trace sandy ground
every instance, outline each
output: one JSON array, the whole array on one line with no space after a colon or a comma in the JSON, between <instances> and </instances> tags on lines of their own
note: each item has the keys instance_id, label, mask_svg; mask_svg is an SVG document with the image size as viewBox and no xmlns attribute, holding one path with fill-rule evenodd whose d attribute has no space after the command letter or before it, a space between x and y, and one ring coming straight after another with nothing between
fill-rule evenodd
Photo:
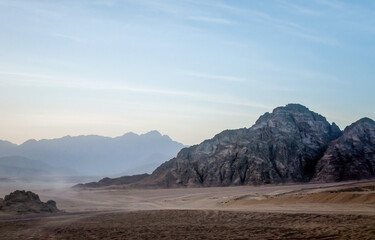
<instances>
[{"instance_id":1,"label":"sandy ground","mask_svg":"<svg viewBox=\"0 0 375 240\"><path fill-rule=\"evenodd\" d=\"M0 239L205 239L341 239L375 239L375 181L363 181L328 184L303 184L237 187L145 190L137 189L103 189L84 191L78 191L66 188L33 190L45 201L51 199L57 201L58 207L67 213L50 216L10 216L0 215ZM1 196L6 193L0 190Z\"/></svg>"}]
</instances>

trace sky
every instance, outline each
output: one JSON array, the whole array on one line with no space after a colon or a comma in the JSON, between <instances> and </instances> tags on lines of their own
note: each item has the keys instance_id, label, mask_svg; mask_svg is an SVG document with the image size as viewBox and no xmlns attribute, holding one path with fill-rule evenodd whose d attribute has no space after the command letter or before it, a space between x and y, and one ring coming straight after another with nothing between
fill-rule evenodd
<instances>
[{"instance_id":1,"label":"sky","mask_svg":"<svg viewBox=\"0 0 375 240\"><path fill-rule=\"evenodd\" d=\"M264 113L289 103L300 103L326 117L328 121L337 123L342 128L363 117L375 118L375 1L276 0L272 1L148 0L0 0L0 138L19 144L29 139L47 139L59 137L94 134L106 136L120 136L127 132L144 133L155 129L184 144L193 145L212 137L223 130L250 127Z\"/></svg>"}]
</instances>

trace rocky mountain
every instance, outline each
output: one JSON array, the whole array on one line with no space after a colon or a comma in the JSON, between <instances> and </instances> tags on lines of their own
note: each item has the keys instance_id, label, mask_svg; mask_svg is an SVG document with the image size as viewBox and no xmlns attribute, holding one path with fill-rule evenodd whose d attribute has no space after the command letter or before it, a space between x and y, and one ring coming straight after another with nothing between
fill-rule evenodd
<instances>
[{"instance_id":1,"label":"rocky mountain","mask_svg":"<svg viewBox=\"0 0 375 240\"><path fill-rule=\"evenodd\" d=\"M301 105L295 104L290 104L286 106L274 109L272 113L267 113L260 117L252 127L235 130L226 130L209 140L205 141L198 145L187 148L181 150L176 157L165 163L155 170L151 176L141 181L140 184L168 187L191 186L221 186L278 183L295 182L308 182L315 173L315 167L318 161L324 154L330 142L341 135L340 129L333 123L332 125L322 116Z\"/></svg>"},{"instance_id":2,"label":"rocky mountain","mask_svg":"<svg viewBox=\"0 0 375 240\"><path fill-rule=\"evenodd\" d=\"M15 155L37 160L41 161L55 168L62 169L70 175L84 175L111 176L129 170L130 174L144 173L144 171L152 172L154 170L150 166L157 166L170 159L178 153L184 145L173 140L166 135L162 135L156 131L152 131L145 134L139 135L132 133L128 133L122 136L113 138L93 135L72 137L68 136L62 138L47 140L30 140L20 145L15 145L5 141L0 141L0 157L14 156ZM148 165L148 168L143 167Z\"/></svg>"},{"instance_id":3,"label":"rocky mountain","mask_svg":"<svg viewBox=\"0 0 375 240\"><path fill-rule=\"evenodd\" d=\"M375 122L368 118L364 118L354 123L345 129L342 136L331 142L323 157L318 162L315 175L312 182L327 182L349 180L367 179L375 176Z\"/></svg>"},{"instance_id":4,"label":"rocky mountain","mask_svg":"<svg viewBox=\"0 0 375 240\"><path fill-rule=\"evenodd\" d=\"M375 177L375 122L367 118L362 119L348 127L342 132L335 123L331 124L322 116L299 104L291 104L274 109L272 113L267 113L260 117L252 127L234 130L226 130L207 140L198 145L182 149L175 157L159 166L151 175L142 177L139 181L128 183L122 182L118 179L104 179L99 183L91 183L80 187L98 187L122 184L126 187L160 187L164 188L173 187L188 187L272 184L294 182L322 182L352 180Z\"/></svg>"},{"instance_id":5,"label":"rocky mountain","mask_svg":"<svg viewBox=\"0 0 375 240\"><path fill-rule=\"evenodd\" d=\"M35 213L55 213L60 212L56 205L56 201L50 200L45 203L40 200L38 195L32 192L28 191L29 192L17 190L7 195L6 195L4 199L0 199L0 211L8 213L24 214Z\"/></svg>"}]
</instances>

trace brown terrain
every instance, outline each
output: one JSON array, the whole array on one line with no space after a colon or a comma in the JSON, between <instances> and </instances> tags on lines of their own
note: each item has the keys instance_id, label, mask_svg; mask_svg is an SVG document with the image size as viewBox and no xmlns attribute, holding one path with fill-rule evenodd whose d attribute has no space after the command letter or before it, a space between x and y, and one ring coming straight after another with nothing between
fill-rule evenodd
<instances>
[{"instance_id":1,"label":"brown terrain","mask_svg":"<svg viewBox=\"0 0 375 240\"><path fill-rule=\"evenodd\" d=\"M252 186L197 188L160 189L124 189L120 186L108 188L98 188L82 191L68 189L36 191L42 200L54 199L59 209L65 210L65 213L53 213L46 215L12 215L0 213L0 239L375 239L375 180L354 182Z\"/></svg>"}]
</instances>

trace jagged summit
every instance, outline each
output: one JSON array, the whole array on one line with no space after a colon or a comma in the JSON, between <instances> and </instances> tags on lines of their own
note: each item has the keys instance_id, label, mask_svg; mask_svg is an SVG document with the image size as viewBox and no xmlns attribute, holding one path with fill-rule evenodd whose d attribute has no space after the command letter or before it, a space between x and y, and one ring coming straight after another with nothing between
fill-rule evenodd
<instances>
[{"instance_id":1,"label":"jagged summit","mask_svg":"<svg viewBox=\"0 0 375 240\"><path fill-rule=\"evenodd\" d=\"M290 103L285 106L278 107L274 109L274 111L278 111L280 109L287 109L291 111L299 111L301 112L306 111L304 112L311 111L306 106L296 103Z\"/></svg>"},{"instance_id":2,"label":"jagged summit","mask_svg":"<svg viewBox=\"0 0 375 240\"><path fill-rule=\"evenodd\" d=\"M375 125L375 121L370 118L366 117L364 117L350 125L351 126L346 127L344 131L349 131L351 129L365 126L369 127L367 126L373 126Z\"/></svg>"},{"instance_id":3,"label":"jagged summit","mask_svg":"<svg viewBox=\"0 0 375 240\"><path fill-rule=\"evenodd\" d=\"M328 123L325 117L319 114L309 110L308 108L300 104L288 104L288 105L280 107L275 108L271 113L266 113L261 116L251 128L257 128L266 127L279 128L283 125L291 124L289 125L299 124L299 127L308 127L308 124L311 128L313 122L318 123L325 125ZM330 130L328 131L332 131L336 137L342 132L337 125L333 123Z\"/></svg>"}]
</instances>

